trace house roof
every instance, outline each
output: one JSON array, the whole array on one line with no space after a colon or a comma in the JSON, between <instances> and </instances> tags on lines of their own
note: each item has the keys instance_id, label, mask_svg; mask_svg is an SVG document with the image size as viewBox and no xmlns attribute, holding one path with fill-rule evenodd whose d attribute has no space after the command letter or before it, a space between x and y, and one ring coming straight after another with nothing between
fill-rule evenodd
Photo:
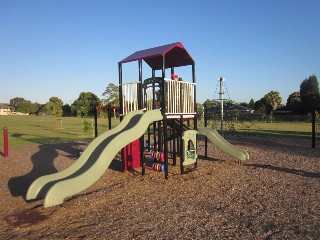
<instances>
[{"instance_id":1,"label":"house roof","mask_svg":"<svg viewBox=\"0 0 320 240\"><path fill-rule=\"evenodd\" d=\"M0 103L0 108L3 109L9 109L7 108L13 109L14 107L7 104Z\"/></svg>"},{"instance_id":2,"label":"house roof","mask_svg":"<svg viewBox=\"0 0 320 240\"><path fill-rule=\"evenodd\" d=\"M182 66L193 65L194 61L180 41L175 43L165 45L138 51L130 55L119 62L120 64L134 61L139 60L144 60L152 69L157 70L162 69L163 61L162 56L165 56L165 68L178 67Z\"/></svg>"},{"instance_id":3,"label":"house roof","mask_svg":"<svg viewBox=\"0 0 320 240\"><path fill-rule=\"evenodd\" d=\"M225 102L224 105L224 110L226 111L230 111L237 110L243 112L252 112L253 110L253 109L243 106L242 106L238 104L227 102ZM214 105L211 107L207 109L210 111L221 111L221 107L220 102L216 101Z\"/></svg>"}]
</instances>

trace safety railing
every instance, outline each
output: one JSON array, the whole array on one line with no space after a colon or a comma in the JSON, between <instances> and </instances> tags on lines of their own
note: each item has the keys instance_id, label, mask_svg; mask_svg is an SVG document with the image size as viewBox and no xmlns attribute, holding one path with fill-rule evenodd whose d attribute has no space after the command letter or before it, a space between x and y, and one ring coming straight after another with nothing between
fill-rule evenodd
<instances>
[{"instance_id":1,"label":"safety railing","mask_svg":"<svg viewBox=\"0 0 320 240\"><path fill-rule=\"evenodd\" d=\"M165 92L164 96L165 98L165 114L168 115L195 114L195 83L174 80L168 79L154 78L154 82L152 78L148 80L147 84L144 84L143 95L143 102L142 107L148 110L158 109L162 107L163 102L162 100L163 96L162 92L164 86ZM132 83L121 84L120 86L122 90L122 112L124 116L130 111L138 110L139 102L139 94L140 82L136 82Z\"/></svg>"},{"instance_id":2,"label":"safety railing","mask_svg":"<svg viewBox=\"0 0 320 240\"><path fill-rule=\"evenodd\" d=\"M174 114L194 114L195 112L195 94L194 96L195 88L195 83L174 80L168 79L164 79L165 83L166 95L166 113L167 115Z\"/></svg>"},{"instance_id":3,"label":"safety railing","mask_svg":"<svg viewBox=\"0 0 320 240\"><path fill-rule=\"evenodd\" d=\"M138 110L138 106L139 106L138 102L139 96L139 87L140 83L138 82L131 82L133 83L128 83L122 84L118 87L120 87L122 91L122 114L125 115L129 112L131 111Z\"/></svg>"}]
</instances>

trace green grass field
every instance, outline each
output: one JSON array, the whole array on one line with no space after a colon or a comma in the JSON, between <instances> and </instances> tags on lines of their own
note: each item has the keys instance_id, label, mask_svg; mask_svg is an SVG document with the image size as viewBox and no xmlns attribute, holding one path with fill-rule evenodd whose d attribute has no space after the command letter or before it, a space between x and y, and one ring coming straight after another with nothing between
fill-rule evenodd
<instances>
[{"instance_id":1,"label":"green grass field","mask_svg":"<svg viewBox=\"0 0 320 240\"><path fill-rule=\"evenodd\" d=\"M60 121L56 122L52 117L48 116L0 116L1 137L0 138L0 149L2 149L3 143L3 128L7 126L9 134L9 145L11 146L26 145L36 143L44 143L65 142L77 140L90 140L94 138L93 118L89 118L87 122L90 122L90 128L87 133L82 131L82 119L74 117L62 117L62 127ZM98 133L100 134L108 129L108 120L103 118L98 118ZM119 122L119 119L112 119L112 127L116 126Z\"/></svg>"},{"instance_id":2,"label":"green grass field","mask_svg":"<svg viewBox=\"0 0 320 240\"><path fill-rule=\"evenodd\" d=\"M242 124L238 125L238 131L243 132L249 131L250 132L254 132L259 134L272 135L278 135L292 137L297 136L301 137L302 136L311 136L311 123L305 122L277 122L273 123L255 122L249 122L248 124L248 128Z\"/></svg>"},{"instance_id":3,"label":"green grass field","mask_svg":"<svg viewBox=\"0 0 320 240\"><path fill-rule=\"evenodd\" d=\"M225 131L230 132L235 131L239 133L248 133L262 135L272 135L292 137L304 137L311 136L311 122L277 122L269 123L271 122L253 121L246 121L230 122L226 121L225 124ZM216 121L209 121L208 127L213 127L220 131L220 122Z\"/></svg>"},{"instance_id":4,"label":"green grass field","mask_svg":"<svg viewBox=\"0 0 320 240\"><path fill-rule=\"evenodd\" d=\"M94 137L94 129L92 124L88 132L84 133L82 130L82 119L74 117L64 117L61 125L60 121L57 122L49 116L0 116L1 137L0 138L0 149L3 149L3 128L7 126L9 134L9 142L10 146L15 146L32 144L37 143L43 144L48 143L65 142L79 140L92 140ZM252 122L246 121L248 122L240 122L231 124L226 122L225 127L226 131L233 128L239 133L250 133L264 135L272 135L292 137L304 137L311 136L311 123L307 122L282 122L268 123L256 121ZM98 118L98 133L101 134L103 132L108 130L108 122L106 118ZM220 129L220 122L209 122L208 127L214 126L215 128ZM116 126L119 122L119 119L112 119L112 127ZM94 122L91 117L88 122ZM201 121L199 121L197 125L201 126Z\"/></svg>"}]
</instances>

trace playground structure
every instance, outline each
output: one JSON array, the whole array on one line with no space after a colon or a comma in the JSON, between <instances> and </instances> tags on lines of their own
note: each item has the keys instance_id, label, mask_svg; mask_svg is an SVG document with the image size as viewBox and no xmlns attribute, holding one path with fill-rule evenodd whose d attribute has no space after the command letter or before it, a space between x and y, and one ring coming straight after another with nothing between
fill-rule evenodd
<instances>
[{"instance_id":1,"label":"playground structure","mask_svg":"<svg viewBox=\"0 0 320 240\"><path fill-rule=\"evenodd\" d=\"M131 111L142 109L148 111L159 108L164 118L159 121L152 123L148 128L148 143L153 142L153 151L161 152L164 154L163 159L165 178L168 179L168 142L172 140L173 150L173 165L176 165L176 160L177 156L184 156L182 151L183 145L182 133L185 121L193 120L193 129L196 129L197 124L196 111L196 91L195 68L195 62L180 42L135 52L118 63L119 74L120 117L123 117ZM138 146L137 148L139 158L135 158L126 155L122 152L123 160L123 167L124 171L128 170L129 159L133 161L136 166L138 162L142 168L142 175L145 171L144 136L135 142ZM138 61L139 74L139 78L137 82L124 83L122 74L123 64L134 61ZM175 67L191 66L192 70L191 74L192 82L184 81L175 74ZM142 60L151 68L151 77L143 81L142 76L143 75ZM166 69L170 69L170 74L171 78L166 78ZM183 174L183 157L181 157L181 171ZM156 71L161 71L161 77L156 77ZM150 139L150 132L153 132L153 140ZM169 136L169 127L173 134ZM150 151L151 144L148 145L148 151ZM197 163L195 158L194 163Z\"/></svg>"},{"instance_id":2,"label":"playground structure","mask_svg":"<svg viewBox=\"0 0 320 240\"><path fill-rule=\"evenodd\" d=\"M184 167L192 164L197 168L197 146L196 135L200 134L205 136L216 146L239 161L247 160L249 156L246 152L235 147L229 143L214 130L207 128L197 129L195 63L180 41L179 42L136 52L119 62L118 66L119 72L120 124L114 128L96 137L87 147L76 162L68 168L60 172L40 177L33 182L29 188L26 196L26 200L44 198L44 206L49 207L64 203L64 199L85 190L97 181L107 169L117 153L121 151L124 171L138 167L142 168L142 175L146 170L146 157L150 156L153 161L150 169L164 172L168 180L169 154L169 145L173 167L179 155L181 173L184 173ZM138 60L139 72L139 82L124 83L122 75L122 64ZM175 67L192 66L192 82L184 81L175 74ZM152 77L142 80L142 59L152 68ZM171 78L166 78L166 71L169 67L171 71ZM161 77L155 76L156 70L161 70ZM193 127L189 126L192 120ZM147 131L147 139L144 138Z\"/></svg>"}]
</instances>

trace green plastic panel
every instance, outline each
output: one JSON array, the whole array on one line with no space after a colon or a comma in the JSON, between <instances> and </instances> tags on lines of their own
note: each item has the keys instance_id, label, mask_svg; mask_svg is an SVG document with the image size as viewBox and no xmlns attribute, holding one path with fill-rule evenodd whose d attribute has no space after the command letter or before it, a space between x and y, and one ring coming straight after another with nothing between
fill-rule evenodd
<instances>
[{"instance_id":1,"label":"green plastic panel","mask_svg":"<svg viewBox=\"0 0 320 240\"><path fill-rule=\"evenodd\" d=\"M183 165L188 165L196 163L198 155L197 154L196 149L192 149L188 149L188 145L189 141L191 141L194 147L195 148L196 148L197 144L196 139L197 131L193 130L186 130L188 131L184 131L182 135L183 143Z\"/></svg>"}]
</instances>

